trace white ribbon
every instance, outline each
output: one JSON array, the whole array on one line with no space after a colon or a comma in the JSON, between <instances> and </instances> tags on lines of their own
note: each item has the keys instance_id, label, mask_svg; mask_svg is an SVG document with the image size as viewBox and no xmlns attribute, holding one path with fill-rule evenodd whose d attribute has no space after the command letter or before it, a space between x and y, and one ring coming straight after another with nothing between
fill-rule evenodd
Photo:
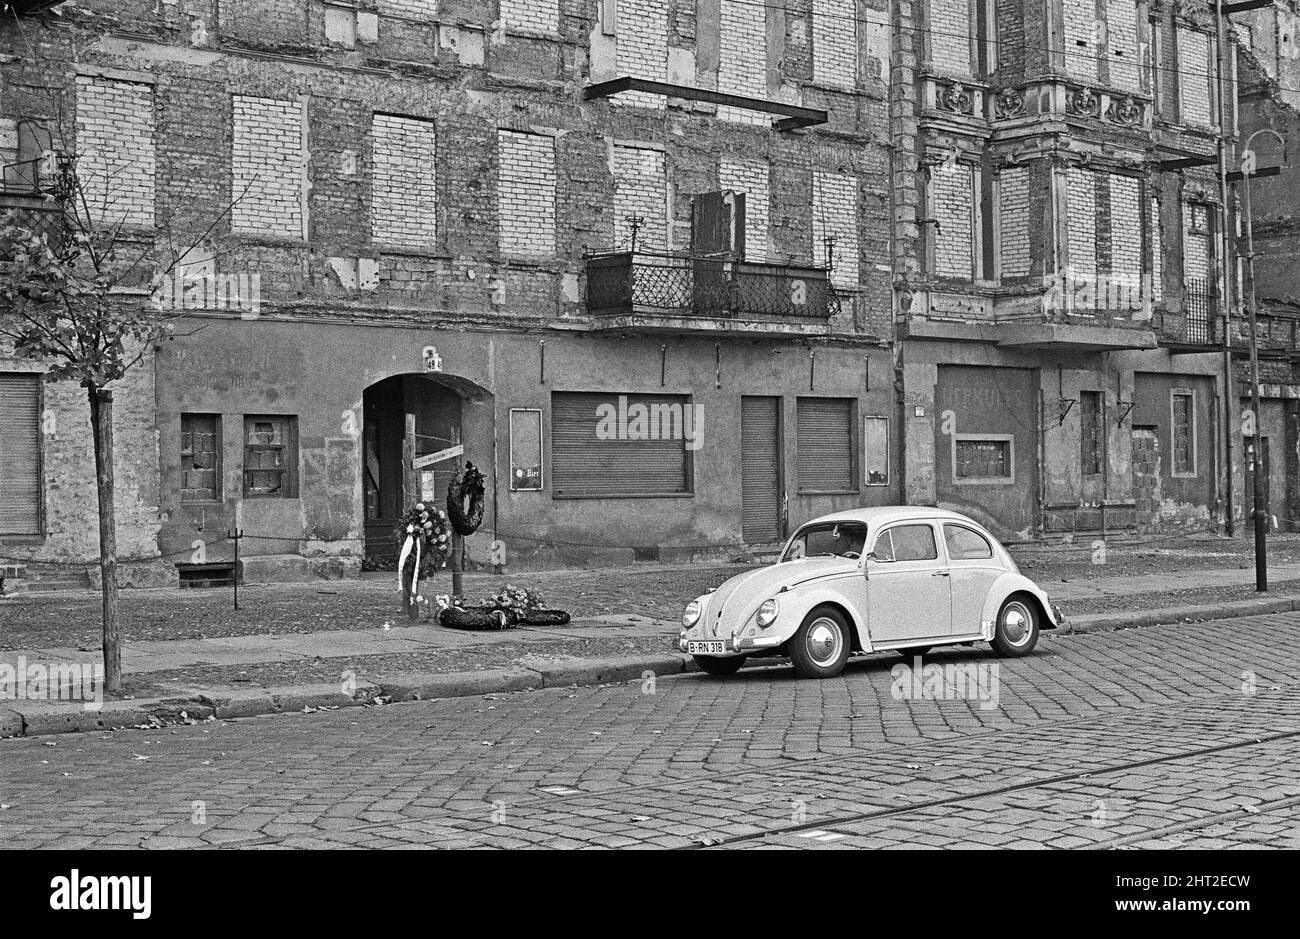
<instances>
[{"instance_id":1,"label":"white ribbon","mask_svg":"<svg viewBox=\"0 0 1300 939\"><path fill-rule=\"evenodd\" d=\"M413 526L408 525L408 535L401 549L398 564L399 590L405 591L406 587L403 581L404 571L406 561L410 555L414 544ZM418 563L417 565L417 577L418 575Z\"/></svg>"}]
</instances>

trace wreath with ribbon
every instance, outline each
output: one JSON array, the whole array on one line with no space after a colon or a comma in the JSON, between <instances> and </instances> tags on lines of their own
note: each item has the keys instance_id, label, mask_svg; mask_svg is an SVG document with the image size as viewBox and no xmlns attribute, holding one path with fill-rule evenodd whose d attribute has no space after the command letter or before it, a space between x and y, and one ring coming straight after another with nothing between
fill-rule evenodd
<instances>
[{"instance_id":1,"label":"wreath with ribbon","mask_svg":"<svg viewBox=\"0 0 1300 939\"><path fill-rule=\"evenodd\" d=\"M421 577L427 578L445 566L450 553L450 524L446 514L436 507L420 502L399 519L394 532L399 551L398 568L400 590L408 591L412 600L419 601L418 582Z\"/></svg>"},{"instance_id":2,"label":"wreath with ribbon","mask_svg":"<svg viewBox=\"0 0 1300 939\"><path fill-rule=\"evenodd\" d=\"M457 475L449 485L447 495L447 512L452 526L457 533L464 536L472 535L480 526L483 520L485 492L484 475L472 463L467 461L463 473Z\"/></svg>"}]
</instances>

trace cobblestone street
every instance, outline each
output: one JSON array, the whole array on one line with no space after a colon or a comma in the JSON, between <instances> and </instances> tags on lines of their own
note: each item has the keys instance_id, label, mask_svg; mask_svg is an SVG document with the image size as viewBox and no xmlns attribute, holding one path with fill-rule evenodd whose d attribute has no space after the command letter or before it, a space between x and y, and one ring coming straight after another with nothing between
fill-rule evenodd
<instances>
[{"instance_id":1,"label":"cobblestone street","mask_svg":"<svg viewBox=\"0 0 1300 939\"><path fill-rule=\"evenodd\" d=\"M1028 659L997 660L980 647L939 650L925 664L969 666L980 692L945 701L901 673L897 654L859 659L839 679L796 681L787 666L748 670L729 680L693 675L587 688L560 689L153 729L0 741L0 840L10 847L199 847L706 846L824 848L895 846L1195 846L1300 846L1300 614L1279 615L1046 638Z\"/></svg>"}]
</instances>

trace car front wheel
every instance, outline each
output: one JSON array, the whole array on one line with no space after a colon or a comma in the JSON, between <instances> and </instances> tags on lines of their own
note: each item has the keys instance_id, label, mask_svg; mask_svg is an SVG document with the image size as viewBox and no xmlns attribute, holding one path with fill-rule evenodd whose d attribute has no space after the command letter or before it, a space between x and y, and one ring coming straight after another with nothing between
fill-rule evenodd
<instances>
[{"instance_id":1,"label":"car front wheel","mask_svg":"<svg viewBox=\"0 0 1300 939\"><path fill-rule=\"evenodd\" d=\"M736 656L723 658L708 656L693 656L694 660L701 670L710 675L722 676L734 674L740 669L746 660L746 656Z\"/></svg>"},{"instance_id":2,"label":"car front wheel","mask_svg":"<svg viewBox=\"0 0 1300 939\"><path fill-rule=\"evenodd\" d=\"M850 629L842 615L834 609L818 608L809 613L789 644L789 656L796 673L802 677L817 678L833 677L842 671L848 659L850 650Z\"/></svg>"},{"instance_id":3,"label":"car front wheel","mask_svg":"<svg viewBox=\"0 0 1300 939\"><path fill-rule=\"evenodd\" d=\"M1028 655L1036 645L1039 634L1039 620L1037 611L1033 603L1019 596L1013 596L1006 601L999 612L991 645L997 655L1005 657L1016 657Z\"/></svg>"}]
</instances>

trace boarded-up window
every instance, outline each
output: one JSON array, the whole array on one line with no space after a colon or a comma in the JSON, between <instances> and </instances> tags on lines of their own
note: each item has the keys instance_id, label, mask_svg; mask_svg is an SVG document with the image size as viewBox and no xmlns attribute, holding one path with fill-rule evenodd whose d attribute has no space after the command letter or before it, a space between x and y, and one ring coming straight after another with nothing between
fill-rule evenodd
<instances>
[{"instance_id":1,"label":"boarded-up window","mask_svg":"<svg viewBox=\"0 0 1300 939\"><path fill-rule=\"evenodd\" d=\"M0 534L40 534L41 483L40 476L41 432L39 411L41 375L27 373L0 373Z\"/></svg>"},{"instance_id":2,"label":"boarded-up window","mask_svg":"<svg viewBox=\"0 0 1300 939\"><path fill-rule=\"evenodd\" d=\"M854 469L853 399L800 397L797 406L797 476L799 493L857 491Z\"/></svg>"},{"instance_id":3,"label":"boarded-up window","mask_svg":"<svg viewBox=\"0 0 1300 939\"><path fill-rule=\"evenodd\" d=\"M557 497L643 497L688 494L692 489L690 452L699 444L701 427L689 398L682 396L635 394L553 392L551 406L552 486Z\"/></svg>"},{"instance_id":4,"label":"boarded-up window","mask_svg":"<svg viewBox=\"0 0 1300 939\"><path fill-rule=\"evenodd\" d=\"M245 416L244 493L245 497L296 498L296 471L297 465L296 418L282 416Z\"/></svg>"},{"instance_id":5,"label":"boarded-up window","mask_svg":"<svg viewBox=\"0 0 1300 939\"><path fill-rule=\"evenodd\" d=\"M1086 476L1102 474L1104 462L1104 446L1102 404L1102 396L1100 392L1092 391L1081 391L1080 398L1081 439L1081 473Z\"/></svg>"},{"instance_id":6,"label":"boarded-up window","mask_svg":"<svg viewBox=\"0 0 1300 939\"><path fill-rule=\"evenodd\" d=\"M864 481L866 485L887 485L889 481L889 452L888 419L884 417L868 416L863 419L863 439Z\"/></svg>"},{"instance_id":7,"label":"boarded-up window","mask_svg":"<svg viewBox=\"0 0 1300 939\"><path fill-rule=\"evenodd\" d=\"M1172 443L1173 475L1196 475L1196 458L1193 393L1189 391L1175 391L1171 393Z\"/></svg>"},{"instance_id":8,"label":"boarded-up window","mask_svg":"<svg viewBox=\"0 0 1300 939\"><path fill-rule=\"evenodd\" d=\"M987 481L1005 482L1013 480L1012 440L1005 437L974 436L955 439L955 469L956 481Z\"/></svg>"},{"instance_id":9,"label":"boarded-up window","mask_svg":"<svg viewBox=\"0 0 1300 939\"><path fill-rule=\"evenodd\" d=\"M215 501L220 499L220 416L213 414L181 414L181 498L183 502L202 501Z\"/></svg>"}]
</instances>

